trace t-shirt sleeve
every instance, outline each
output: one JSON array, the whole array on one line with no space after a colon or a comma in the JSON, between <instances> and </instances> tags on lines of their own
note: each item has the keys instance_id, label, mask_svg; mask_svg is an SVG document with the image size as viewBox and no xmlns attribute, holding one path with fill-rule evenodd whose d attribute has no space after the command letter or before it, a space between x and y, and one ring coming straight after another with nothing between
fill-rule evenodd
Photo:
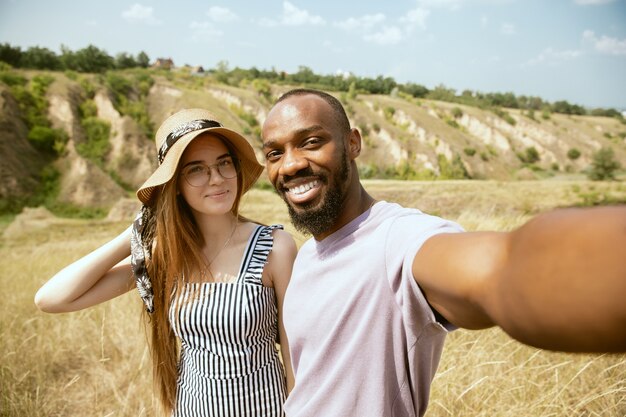
<instances>
[{"instance_id":1,"label":"t-shirt sleeve","mask_svg":"<svg viewBox=\"0 0 626 417\"><path fill-rule=\"evenodd\" d=\"M388 276L397 301L403 312L407 326L416 334L429 323L437 323L444 329L449 331L455 328L433 309L427 301L422 291L413 277L412 270L413 261L417 253L425 242L431 237L443 233L457 233L465 231L460 225L454 222L418 212L396 218L390 227L388 232L386 248L387 268L396 272Z\"/></svg>"}]
</instances>

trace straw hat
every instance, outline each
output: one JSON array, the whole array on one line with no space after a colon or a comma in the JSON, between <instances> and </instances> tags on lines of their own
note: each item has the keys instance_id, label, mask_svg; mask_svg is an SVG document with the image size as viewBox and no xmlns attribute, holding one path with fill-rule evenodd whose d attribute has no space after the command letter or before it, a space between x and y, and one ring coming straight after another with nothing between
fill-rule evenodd
<instances>
[{"instance_id":1,"label":"straw hat","mask_svg":"<svg viewBox=\"0 0 626 417\"><path fill-rule=\"evenodd\" d=\"M235 156L239 161L242 175L243 173L242 193L246 192L255 182L263 171L263 167L257 160L253 148L244 137L232 130L223 127L212 113L203 109L184 109L167 118L158 129L155 139L155 143L159 162L159 166L141 187L137 190L137 196L142 203L148 204L152 198L154 189L170 181L174 175L179 161L186 147L200 134L208 132L220 136L230 143L236 152Z\"/></svg>"}]
</instances>

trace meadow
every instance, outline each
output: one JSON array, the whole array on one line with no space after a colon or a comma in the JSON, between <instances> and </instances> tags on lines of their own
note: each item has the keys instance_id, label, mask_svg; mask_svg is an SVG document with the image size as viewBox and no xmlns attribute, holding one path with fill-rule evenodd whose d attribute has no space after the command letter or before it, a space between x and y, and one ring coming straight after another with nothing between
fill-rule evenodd
<instances>
[{"instance_id":1,"label":"meadow","mask_svg":"<svg viewBox=\"0 0 626 417\"><path fill-rule=\"evenodd\" d=\"M68 314L50 315L37 311L32 300L37 288L63 266L105 242L127 227L128 221L48 219L23 219L19 231L7 224L0 226L4 233L0 243L0 286L4 295L0 304L0 416L152 416L156 414L152 396L151 367L140 313L142 305L135 291L88 310ZM449 336L433 386L427 417L454 416L530 416L626 416L626 355L596 355L549 352L522 345L496 328L482 331L457 330ZM468 230L512 230L536 214L552 208L626 202L626 182L551 181L524 182L458 181L418 182L386 181L364 181L367 190L378 199L394 201L457 221ZM301 244L306 238L291 228L285 206L273 192L255 188L243 200L243 214L265 223L283 223Z\"/></svg>"}]
</instances>

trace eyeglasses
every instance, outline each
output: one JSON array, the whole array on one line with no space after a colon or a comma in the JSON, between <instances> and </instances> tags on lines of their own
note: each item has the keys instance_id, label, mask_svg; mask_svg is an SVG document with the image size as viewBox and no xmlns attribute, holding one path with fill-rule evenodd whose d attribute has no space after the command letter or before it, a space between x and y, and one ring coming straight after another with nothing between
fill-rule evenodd
<instances>
[{"instance_id":1,"label":"eyeglasses","mask_svg":"<svg viewBox=\"0 0 626 417\"><path fill-rule=\"evenodd\" d=\"M210 179L212 174L212 170L214 167L223 179L231 179L237 176L238 172L237 165L232 157L227 158L223 159L216 163L208 166L201 163L190 165L184 168L181 174L190 186L197 187L204 186Z\"/></svg>"}]
</instances>

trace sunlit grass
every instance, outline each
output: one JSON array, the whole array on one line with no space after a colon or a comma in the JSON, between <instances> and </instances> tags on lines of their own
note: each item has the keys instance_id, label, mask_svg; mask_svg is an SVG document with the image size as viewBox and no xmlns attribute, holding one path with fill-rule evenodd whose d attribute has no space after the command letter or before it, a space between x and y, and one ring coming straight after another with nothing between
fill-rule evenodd
<instances>
[{"instance_id":1,"label":"sunlit grass","mask_svg":"<svg viewBox=\"0 0 626 417\"><path fill-rule=\"evenodd\" d=\"M87 311L52 316L37 311L32 300L37 288L59 269L108 240L127 227L128 222L56 220L23 221L21 228L0 240L0 285L4 292L0 304L0 416L155 416L150 365L144 331L140 321L141 302L135 291ZM428 416L626 416L626 355L578 355L543 351L520 344L496 328L485 331L455 331L448 339L433 387ZM366 181L366 187L376 198L395 201L455 220L469 230L511 230L535 214L556 207L582 204L586 194L594 193L625 201L626 189L623 183L554 182L503 183L470 181L436 182ZM264 223L283 223L300 245L306 238L293 230L284 205L274 192L254 189L246 196L242 204L242 214Z\"/></svg>"}]
</instances>

